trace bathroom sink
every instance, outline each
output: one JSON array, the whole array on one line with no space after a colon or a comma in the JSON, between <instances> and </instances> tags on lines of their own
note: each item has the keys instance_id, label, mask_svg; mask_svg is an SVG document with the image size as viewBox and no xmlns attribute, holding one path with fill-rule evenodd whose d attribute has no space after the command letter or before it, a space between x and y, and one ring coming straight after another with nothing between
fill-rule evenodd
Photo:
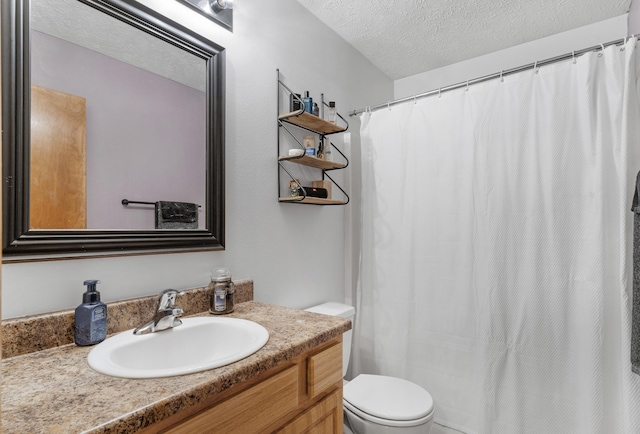
<instances>
[{"instance_id":1,"label":"bathroom sink","mask_svg":"<svg viewBox=\"0 0 640 434\"><path fill-rule=\"evenodd\" d=\"M143 335L134 335L132 330L125 331L107 339L91 350L88 356L88 362L91 368L98 372L116 377L131 378L159 378L194 373L222 366L238 361L254 353L264 346L269 338L268 331L261 325L249 320L223 317L182 318L182 325L170 329Z\"/></svg>"}]
</instances>

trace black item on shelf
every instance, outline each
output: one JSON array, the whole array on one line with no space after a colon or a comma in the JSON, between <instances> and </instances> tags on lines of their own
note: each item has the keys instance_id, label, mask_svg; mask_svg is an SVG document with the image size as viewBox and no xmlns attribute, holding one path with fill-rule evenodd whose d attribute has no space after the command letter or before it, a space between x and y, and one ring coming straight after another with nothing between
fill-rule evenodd
<instances>
[{"instance_id":1,"label":"black item on shelf","mask_svg":"<svg viewBox=\"0 0 640 434\"><path fill-rule=\"evenodd\" d=\"M328 198L328 193L327 189L323 188L315 187L303 187L304 192L306 196L310 197L323 198Z\"/></svg>"},{"instance_id":2,"label":"black item on shelf","mask_svg":"<svg viewBox=\"0 0 640 434\"><path fill-rule=\"evenodd\" d=\"M301 95L296 93L296 94L291 93L290 96L290 112L299 111L302 107L302 100Z\"/></svg>"}]
</instances>

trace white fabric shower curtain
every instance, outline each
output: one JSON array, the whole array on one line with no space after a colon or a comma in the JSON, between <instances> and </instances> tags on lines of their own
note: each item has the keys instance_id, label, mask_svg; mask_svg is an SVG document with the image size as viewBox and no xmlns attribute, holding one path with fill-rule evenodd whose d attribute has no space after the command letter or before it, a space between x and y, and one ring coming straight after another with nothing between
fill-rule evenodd
<instances>
[{"instance_id":1,"label":"white fabric shower curtain","mask_svg":"<svg viewBox=\"0 0 640 434\"><path fill-rule=\"evenodd\" d=\"M640 120L637 80L640 67L634 41L528 71L361 115L362 195L361 255L358 280L352 372L399 376L420 384L435 397L435 421L468 433L542 434L551 433L640 433L640 377L631 373L629 359L633 216L630 211L636 173L640 168Z\"/></svg>"}]
</instances>

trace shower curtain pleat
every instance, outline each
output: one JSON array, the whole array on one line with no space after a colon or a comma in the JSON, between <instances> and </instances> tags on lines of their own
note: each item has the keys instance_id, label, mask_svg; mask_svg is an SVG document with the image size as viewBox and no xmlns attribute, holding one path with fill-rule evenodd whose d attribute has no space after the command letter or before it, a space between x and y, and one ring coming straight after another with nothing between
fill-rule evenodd
<instances>
[{"instance_id":1,"label":"shower curtain pleat","mask_svg":"<svg viewBox=\"0 0 640 434\"><path fill-rule=\"evenodd\" d=\"M468 433L640 433L640 377L631 374L629 362L633 216L628 212L640 161L640 116L637 81L638 62L634 40L624 45L562 62L452 92L361 115L362 175L362 225L352 372L400 376L420 384L434 396L436 421Z\"/></svg>"},{"instance_id":2,"label":"shower curtain pleat","mask_svg":"<svg viewBox=\"0 0 640 434\"><path fill-rule=\"evenodd\" d=\"M631 368L634 373L640 375L640 193L640 172L637 172L635 190L631 211L634 213L633 228L633 270L632 297L631 332L631 352L630 356L631 364Z\"/></svg>"}]
</instances>

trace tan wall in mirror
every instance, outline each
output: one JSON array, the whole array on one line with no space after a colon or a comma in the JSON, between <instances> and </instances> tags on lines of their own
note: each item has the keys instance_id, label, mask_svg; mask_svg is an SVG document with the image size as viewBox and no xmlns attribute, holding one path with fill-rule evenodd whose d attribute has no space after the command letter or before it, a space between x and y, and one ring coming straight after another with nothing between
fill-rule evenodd
<instances>
[{"instance_id":1,"label":"tan wall in mirror","mask_svg":"<svg viewBox=\"0 0 640 434\"><path fill-rule=\"evenodd\" d=\"M37 229L86 229L86 102L85 98L34 85L31 85L31 151L30 210L30 227Z\"/></svg>"}]
</instances>

